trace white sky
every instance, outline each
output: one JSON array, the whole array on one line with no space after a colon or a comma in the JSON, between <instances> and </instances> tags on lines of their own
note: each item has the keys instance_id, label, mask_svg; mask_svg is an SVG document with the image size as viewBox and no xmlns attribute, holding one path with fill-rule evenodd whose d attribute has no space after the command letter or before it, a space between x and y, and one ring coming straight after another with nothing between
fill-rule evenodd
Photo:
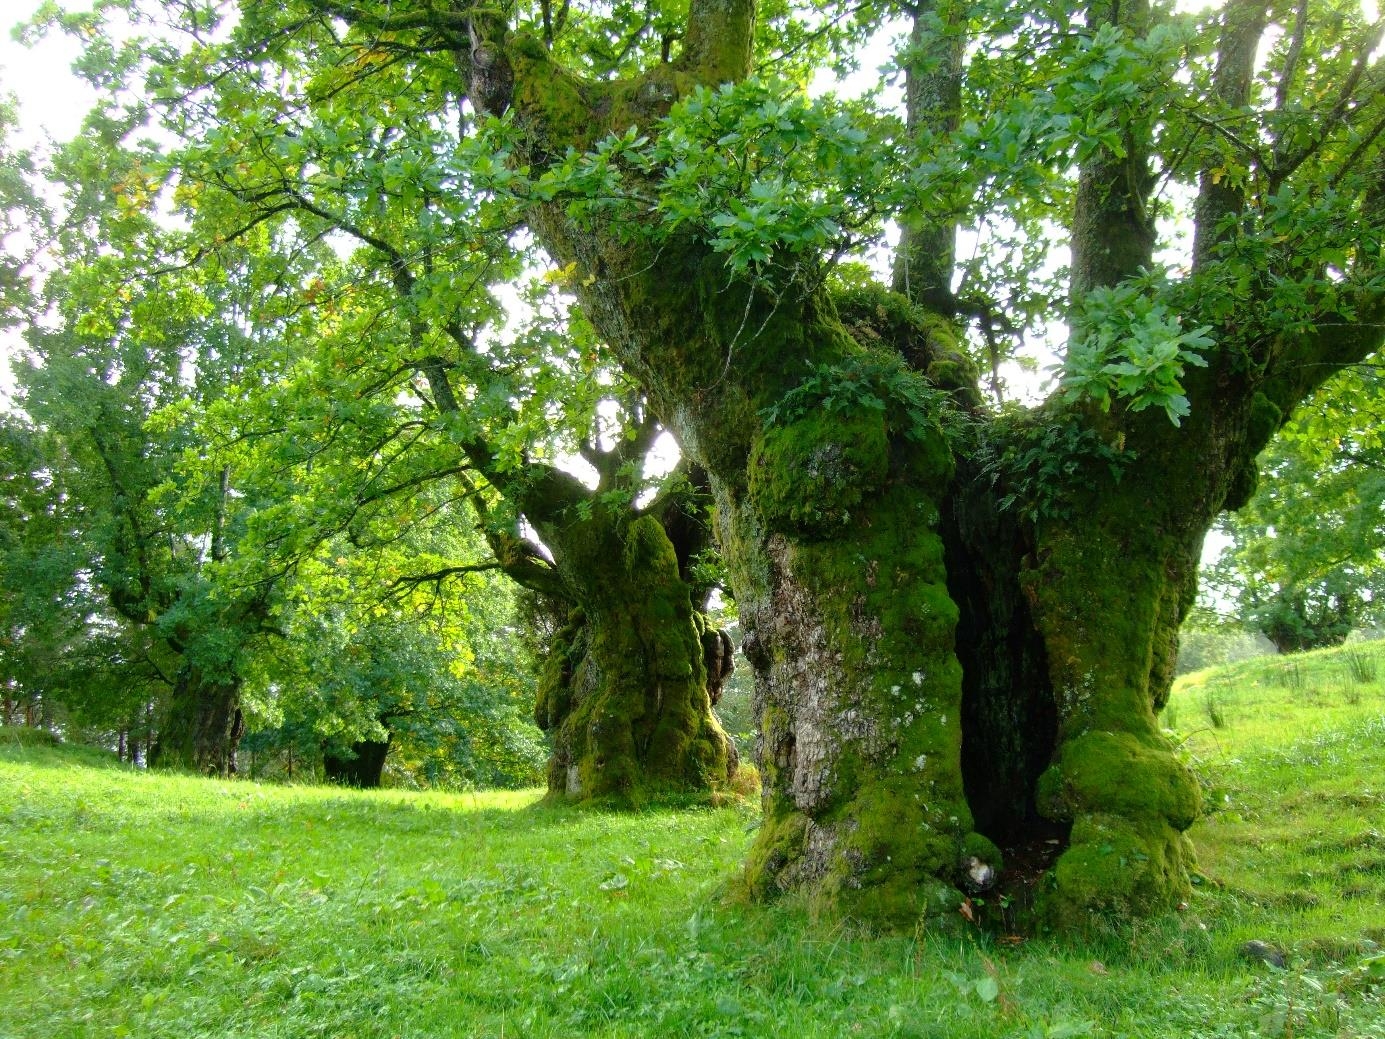
<instances>
[{"instance_id":1,"label":"white sky","mask_svg":"<svg viewBox=\"0 0 1385 1039\"><path fill-rule=\"evenodd\" d=\"M70 139L79 129L82 117L95 100L95 94L70 73L70 66L79 53L75 41L53 37L33 48L22 46L13 39L12 27L30 18L41 0L3 0L0 26L4 31L0 41L0 88L19 97L23 122L23 144L34 144L46 135L58 140ZM70 0L64 5L75 10L90 9L90 2Z\"/></svg>"}]
</instances>

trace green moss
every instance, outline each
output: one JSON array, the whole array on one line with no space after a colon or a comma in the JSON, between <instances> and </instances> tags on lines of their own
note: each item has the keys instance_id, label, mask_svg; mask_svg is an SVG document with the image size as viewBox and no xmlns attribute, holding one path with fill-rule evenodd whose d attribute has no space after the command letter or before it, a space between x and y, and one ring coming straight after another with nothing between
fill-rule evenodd
<instances>
[{"instance_id":1,"label":"green moss","mask_svg":"<svg viewBox=\"0 0 1385 1039\"><path fill-rule=\"evenodd\" d=\"M888 470L889 450L884 418L876 411L847 415L818 411L783 426L769 426L757 437L749 462L749 489L753 504L771 529L784 531L831 532L851 522L853 510L884 481Z\"/></svg>"},{"instance_id":2,"label":"green moss","mask_svg":"<svg viewBox=\"0 0 1385 1039\"><path fill-rule=\"evenodd\" d=\"M1249 452L1253 454L1263 449L1282 426L1284 418L1283 411L1263 393L1256 392L1253 397L1247 424L1246 440Z\"/></svg>"},{"instance_id":3,"label":"green moss","mask_svg":"<svg viewBox=\"0 0 1385 1039\"><path fill-rule=\"evenodd\" d=\"M1072 518L1039 522L1031 568L1020 577L1044 643L1059 716L1059 745L1050 768L1038 780L1035 799L1040 813L1056 821L1072 823L1069 846L1054 868L1043 912L1055 922L1070 923L1108 912L1141 913L1169 907L1186 894L1191 853L1183 833L1199 815L1200 797L1196 783L1159 729L1153 711L1167 694L1177 630L1192 595L1200 532L1179 510L1191 507L1177 497L1185 484L1160 478L1169 462L1155 450L1137 443L1134 470L1116 487L1082 493L1074 503Z\"/></svg>"},{"instance_id":4,"label":"green moss","mask_svg":"<svg viewBox=\"0 0 1385 1039\"><path fill-rule=\"evenodd\" d=\"M1071 844L1056 864L1039 901L1039 916L1056 927L1079 930L1105 915L1126 916L1165 909L1190 894L1189 871L1193 863L1191 845L1184 834L1155 819L1136 820L1120 815L1095 813L1081 816L1074 825Z\"/></svg>"},{"instance_id":5,"label":"green moss","mask_svg":"<svg viewBox=\"0 0 1385 1039\"><path fill-rule=\"evenodd\" d=\"M560 631L541 679L536 716L546 719L555 739L550 770L550 797L637 802L664 792L710 790L728 782L729 741L711 712L698 617L692 606L689 588L680 577L675 549L659 521L652 515L632 515L603 505L539 529L563 564L582 607L573 614L579 622Z\"/></svg>"},{"instance_id":6,"label":"green moss","mask_svg":"<svg viewBox=\"0 0 1385 1039\"><path fill-rule=\"evenodd\" d=\"M933 385L951 394L958 403L973 409L983 403L979 388L979 370L966 353L956 325L949 319L910 302L906 297L866 278L834 287L832 297L842 323L857 341L867 346L878 345L901 356L916 370L926 375Z\"/></svg>"},{"instance_id":7,"label":"green moss","mask_svg":"<svg viewBox=\"0 0 1385 1039\"><path fill-rule=\"evenodd\" d=\"M912 354L924 359L959 350L959 342L956 327L948 320L910 302L908 298L867 277L847 285L833 285L831 297L839 319L856 340L866 346L878 343L907 356Z\"/></svg>"},{"instance_id":8,"label":"green moss","mask_svg":"<svg viewBox=\"0 0 1385 1039\"><path fill-rule=\"evenodd\" d=\"M1257 392L1253 396L1246 420L1245 444L1242 459L1233 464L1231 476L1224 500L1224 508L1229 511L1235 511L1245 506L1254 495L1258 485L1259 473L1256 457L1282 426L1284 418L1282 410L1264 394Z\"/></svg>"},{"instance_id":9,"label":"green moss","mask_svg":"<svg viewBox=\"0 0 1385 1039\"><path fill-rule=\"evenodd\" d=\"M940 357L927 366L926 373L935 385L953 395L960 403L969 408L977 408L983 406L984 400L978 388L980 373L976 365L961 352L955 352Z\"/></svg>"},{"instance_id":10,"label":"green moss","mask_svg":"<svg viewBox=\"0 0 1385 1039\"><path fill-rule=\"evenodd\" d=\"M999 848L990 839L979 833L973 831L962 838L959 847L959 866L964 868L972 857L992 866L997 872L1003 869L1003 856Z\"/></svg>"},{"instance_id":11,"label":"green moss","mask_svg":"<svg viewBox=\"0 0 1385 1039\"><path fill-rule=\"evenodd\" d=\"M1237 511L1249 502L1257 490L1259 477L1258 467L1253 459L1247 459L1236 466L1227 491L1224 506L1227 511Z\"/></svg>"},{"instance_id":12,"label":"green moss","mask_svg":"<svg viewBox=\"0 0 1385 1039\"><path fill-rule=\"evenodd\" d=\"M946 590L942 543L935 530L939 518L932 495L941 493L943 473L933 472L940 482L887 481L869 498L864 520L834 538L801 536L793 542L787 565L810 597L837 666L860 686L858 711L888 732L888 754L843 739L832 762L829 798L813 821L832 835L833 852L813 884L838 912L885 927L909 929L945 903L941 918L950 919L961 899L948 885L958 869L963 839L973 828L961 783L960 669L952 649L958 610ZM774 827L761 836L747 871L752 891L776 891L779 881L759 871L794 873L792 858L781 859L781 833ZM777 733L789 731L790 715L772 706L763 719L770 810L794 803L773 754Z\"/></svg>"},{"instance_id":13,"label":"green moss","mask_svg":"<svg viewBox=\"0 0 1385 1039\"><path fill-rule=\"evenodd\" d=\"M929 910L930 893L952 875L957 863L958 831L970 830L971 820L964 803L942 796L926 801L932 789L915 775L889 775L862 783L842 816L849 821L840 856L829 879L829 888L835 888L840 908L853 917L891 928L908 928Z\"/></svg>"},{"instance_id":14,"label":"green moss","mask_svg":"<svg viewBox=\"0 0 1385 1039\"><path fill-rule=\"evenodd\" d=\"M1160 734L1091 731L1064 743L1056 760L1041 781L1047 813L1053 818L1070 819L1080 812L1103 812L1130 818L1158 819L1181 831L1187 829L1200 814L1200 793L1194 778L1173 756L1167 740Z\"/></svg>"},{"instance_id":15,"label":"green moss","mask_svg":"<svg viewBox=\"0 0 1385 1039\"><path fill-rule=\"evenodd\" d=\"M763 819L755 842L750 851L742 875L742 883L745 891L751 898L763 899L780 893L775 882L784 866L801 856L809 821L802 813L791 812L780 815L768 815Z\"/></svg>"},{"instance_id":16,"label":"green moss","mask_svg":"<svg viewBox=\"0 0 1385 1039\"><path fill-rule=\"evenodd\" d=\"M587 152L609 134L622 132L631 127L647 128L667 113L674 103L697 87L696 76L675 64L656 64L640 76L607 82L586 80L553 62L542 42L530 34L519 34L509 42L507 51L513 68L515 81L513 104L519 115L535 131L550 155L562 154L569 148Z\"/></svg>"}]
</instances>

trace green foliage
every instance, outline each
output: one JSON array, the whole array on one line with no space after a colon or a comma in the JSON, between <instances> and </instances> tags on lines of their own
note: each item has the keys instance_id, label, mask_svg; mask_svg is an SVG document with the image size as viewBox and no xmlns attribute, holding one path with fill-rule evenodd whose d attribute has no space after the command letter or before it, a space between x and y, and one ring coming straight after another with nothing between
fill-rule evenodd
<instances>
[{"instance_id":1,"label":"green foliage","mask_svg":"<svg viewBox=\"0 0 1385 1039\"><path fill-rule=\"evenodd\" d=\"M32 310L35 300L32 266L27 255L51 229L51 212L41 199L35 180L39 158L30 150L15 148L10 141L18 125L19 112L14 96L0 94L0 329L13 326Z\"/></svg>"},{"instance_id":2,"label":"green foliage","mask_svg":"<svg viewBox=\"0 0 1385 1039\"><path fill-rule=\"evenodd\" d=\"M1044 518L1064 519L1071 514L1071 494L1085 488L1092 479L1108 477L1118 484L1127 465L1135 459L1135 452L1125 450L1122 442L1113 447L1096 431L1073 416L1047 421L1034 421L1022 416L1012 416L978 432L981 440L974 454L978 476L999 493L999 509L1013 510L1029 524Z\"/></svg>"},{"instance_id":3,"label":"green foliage","mask_svg":"<svg viewBox=\"0 0 1385 1039\"><path fill-rule=\"evenodd\" d=\"M1261 631L1283 650L1298 650L1338 644L1355 628L1369 627L1385 600L1385 479L1385 381L1377 368L1367 366L1343 372L1322 388L1304 410L1288 422L1260 459L1261 475L1256 492L1244 508L1223 518L1220 529L1232 539L1209 573L1210 583L1234 603L1240 621Z\"/></svg>"},{"instance_id":4,"label":"green foliage","mask_svg":"<svg viewBox=\"0 0 1385 1039\"><path fill-rule=\"evenodd\" d=\"M676 106L659 133L649 164L664 171L657 210L667 232L687 224L702 225L714 250L725 254L732 269L741 271L792 257L826 255L879 232L873 221L879 193L886 188L899 163L899 123L868 117L861 107L826 97L810 99L794 84L768 79L755 79L710 90L700 88Z\"/></svg>"},{"instance_id":5,"label":"green foliage","mask_svg":"<svg viewBox=\"0 0 1385 1039\"><path fill-rule=\"evenodd\" d=\"M768 425L788 425L819 410L840 416L877 412L883 417L891 410L902 411L906 418L900 432L915 442L925 442L936 434L939 416L947 406L947 395L931 386L924 377L887 355L861 351L838 363L811 364L805 378L760 412L760 416Z\"/></svg>"},{"instance_id":6,"label":"green foliage","mask_svg":"<svg viewBox=\"0 0 1385 1039\"><path fill-rule=\"evenodd\" d=\"M1075 321L1078 331L1061 364L1059 385L1064 399L1071 401L1091 400L1106 412L1119 400L1134 413L1159 406L1176 427L1189 412L1189 403L1181 382L1187 366L1207 367L1204 353L1215 344L1208 335L1211 325L1185 331L1182 320L1151 289L1151 278L1144 283L1127 281L1116 286L1098 288L1085 295Z\"/></svg>"}]
</instances>

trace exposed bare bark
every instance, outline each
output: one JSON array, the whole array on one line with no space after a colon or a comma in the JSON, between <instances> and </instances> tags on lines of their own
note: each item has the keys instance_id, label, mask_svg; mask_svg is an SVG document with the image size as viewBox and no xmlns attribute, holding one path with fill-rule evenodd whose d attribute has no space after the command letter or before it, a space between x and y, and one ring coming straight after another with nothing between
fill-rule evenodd
<instances>
[{"instance_id":1,"label":"exposed bare bark","mask_svg":"<svg viewBox=\"0 0 1385 1039\"><path fill-rule=\"evenodd\" d=\"M943 139L959 126L965 37L953 4L946 0L928 0L915 8L909 43L910 60L905 64L905 95L907 124L915 140ZM895 254L893 281L895 291L940 314L949 314L955 305L951 286L955 261L957 229L955 220L947 217L926 217L906 213L901 216L901 239Z\"/></svg>"},{"instance_id":2,"label":"exposed bare bark","mask_svg":"<svg viewBox=\"0 0 1385 1039\"><path fill-rule=\"evenodd\" d=\"M1214 96L1225 106L1214 118L1231 118L1248 103L1253 80L1256 51L1265 31L1269 14L1269 4L1262 0L1234 0L1225 9L1221 36L1218 45L1218 61L1213 84ZM1238 216L1243 210L1245 199L1245 184L1234 171L1208 168L1202 171L1199 182L1199 193L1195 206L1194 264L1200 267L1207 262L1214 246L1235 232L1224 223ZM1291 61L1285 75L1293 75Z\"/></svg>"},{"instance_id":3,"label":"exposed bare bark","mask_svg":"<svg viewBox=\"0 0 1385 1039\"><path fill-rule=\"evenodd\" d=\"M1151 263L1155 241L1154 219L1149 209L1149 198L1155 184L1149 161L1149 140L1127 128L1123 133L1123 157L1103 148L1081 167L1071 229L1072 251L1071 295L1077 300L1094 288L1113 285ZM1093 27L1111 23L1137 37L1147 31L1150 15L1149 0L1132 0L1126 3L1097 1L1088 5L1088 24Z\"/></svg>"}]
</instances>

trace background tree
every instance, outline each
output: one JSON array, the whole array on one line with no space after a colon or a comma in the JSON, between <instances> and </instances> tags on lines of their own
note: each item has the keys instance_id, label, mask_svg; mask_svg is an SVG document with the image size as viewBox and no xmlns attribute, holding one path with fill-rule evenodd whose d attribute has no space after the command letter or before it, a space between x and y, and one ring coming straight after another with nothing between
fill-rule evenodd
<instances>
[{"instance_id":1,"label":"background tree","mask_svg":"<svg viewBox=\"0 0 1385 1039\"><path fill-rule=\"evenodd\" d=\"M1219 527L1232 538L1212 572L1211 585L1234 600L1237 615L1269 638L1282 653L1340 644L1352 630L1378 622L1385 599L1385 417L1385 382L1378 367L1361 366L1345 371L1323 386L1273 441L1262 460L1259 488L1244 509L1223 518Z\"/></svg>"},{"instance_id":2,"label":"background tree","mask_svg":"<svg viewBox=\"0 0 1385 1039\"><path fill-rule=\"evenodd\" d=\"M465 569L457 561L488 556L483 540L470 523L459 523L445 511L431 524L378 524L354 531L352 543L338 538L298 568L283 617L285 640L278 652L263 654L247 694L290 735L307 727L317 736L325 778L359 787L380 786L387 759L394 761L397 776L426 784L522 786L540 780L547 750L530 718L535 680L512 662L518 640L512 586L497 570Z\"/></svg>"},{"instance_id":3,"label":"background tree","mask_svg":"<svg viewBox=\"0 0 1385 1039\"><path fill-rule=\"evenodd\" d=\"M534 318L506 341L503 310L488 288L496 281L518 277L526 253L508 247L506 207L483 207L408 179L447 138L428 118L399 111L388 123L337 97L338 75L307 67L312 111L292 116L279 93L254 83L243 86L300 127L285 138L276 122L262 138L242 137L229 149L217 130L176 156L189 218L203 239L233 239L246 228L291 220L300 237L334 236L357 246L347 261L317 278L306 290L298 335L316 342L316 369L302 371L296 387L270 386L265 409L278 429L287 403L297 408L299 426L323 419L327 441L341 441L343 423L371 430L353 434L352 449L379 458L361 492L376 508L428 480L452 480L466 490L490 540L497 567L571 616L551 650L535 716L554 736L548 783L555 797L631 797L650 787L704 788L725 783L735 756L712 711L712 694L730 659L727 640L706 627L705 591L688 575L709 534L693 515L698 492L682 479L649 479L643 469L661 428L635 390L611 372L602 347L580 316L555 328L551 294L572 275L559 270L527 294ZM385 69L367 84L374 97L396 96L395 70ZM555 464L563 454L583 460L594 476L589 486ZM385 156L406 138L411 157ZM321 450L294 445L322 467ZM349 470L353 455L330 444ZM401 409L392 398L402 392L414 400Z\"/></svg>"},{"instance_id":4,"label":"background tree","mask_svg":"<svg viewBox=\"0 0 1385 1039\"><path fill-rule=\"evenodd\" d=\"M234 770L235 745L244 727L240 703L241 674L249 644L273 631L274 581L236 584L219 579L233 564L237 535L260 502L243 494L225 466L197 483L180 484L175 464L185 451L197 449L184 413L222 395L240 377L259 341L274 333L274 297L291 273L270 263L247 268L244 250L226 263L189 269L175 258L179 236L158 219L156 191L147 174L148 146L120 144L134 124L109 108L91 114L82 137L56 152L47 175L64 211L42 293L46 311L25 326L29 352L18 365L19 402L40 431L46 452L33 460L33 475L52 487L55 507L70 517L71 547L84 560L79 582L102 592L105 612L153 675L165 685L149 763L223 773Z\"/></svg>"}]
</instances>

